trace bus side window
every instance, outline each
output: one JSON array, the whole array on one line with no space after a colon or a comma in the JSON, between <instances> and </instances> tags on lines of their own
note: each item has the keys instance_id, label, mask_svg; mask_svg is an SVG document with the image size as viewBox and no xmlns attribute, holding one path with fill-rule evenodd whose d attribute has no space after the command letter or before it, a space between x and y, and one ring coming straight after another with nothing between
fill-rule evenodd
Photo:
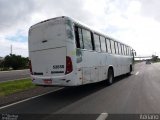
<instances>
[{"instance_id":1,"label":"bus side window","mask_svg":"<svg viewBox=\"0 0 160 120\"><path fill-rule=\"evenodd\" d=\"M125 46L123 44L123 51L124 55L126 55Z\"/></svg>"},{"instance_id":2,"label":"bus side window","mask_svg":"<svg viewBox=\"0 0 160 120\"><path fill-rule=\"evenodd\" d=\"M131 48L129 48L129 54L131 57Z\"/></svg>"},{"instance_id":3,"label":"bus side window","mask_svg":"<svg viewBox=\"0 0 160 120\"><path fill-rule=\"evenodd\" d=\"M121 45L122 44L118 43L119 54L122 55L121 46Z\"/></svg>"},{"instance_id":4,"label":"bus side window","mask_svg":"<svg viewBox=\"0 0 160 120\"><path fill-rule=\"evenodd\" d=\"M127 55L129 55L129 48L127 46Z\"/></svg>"},{"instance_id":5,"label":"bus side window","mask_svg":"<svg viewBox=\"0 0 160 120\"><path fill-rule=\"evenodd\" d=\"M84 47L83 48L84 44L83 46L82 33L81 28L80 28L77 26L75 26L75 37L76 43L76 47L79 48L83 49Z\"/></svg>"},{"instance_id":6,"label":"bus side window","mask_svg":"<svg viewBox=\"0 0 160 120\"><path fill-rule=\"evenodd\" d=\"M117 54L117 50L115 40L114 42L115 54Z\"/></svg>"},{"instance_id":7,"label":"bus side window","mask_svg":"<svg viewBox=\"0 0 160 120\"><path fill-rule=\"evenodd\" d=\"M124 56L125 54L126 56L125 49L125 45L123 45Z\"/></svg>"},{"instance_id":8,"label":"bus side window","mask_svg":"<svg viewBox=\"0 0 160 120\"><path fill-rule=\"evenodd\" d=\"M122 45L121 43L121 47L122 55L124 55L123 43Z\"/></svg>"},{"instance_id":9,"label":"bus side window","mask_svg":"<svg viewBox=\"0 0 160 120\"><path fill-rule=\"evenodd\" d=\"M115 46L116 54L119 54L118 44L115 40Z\"/></svg>"},{"instance_id":10,"label":"bus side window","mask_svg":"<svg viewBox=\"0 0 160 120\"><path fill-rule=\"evenodd\" d=\"M108 52L107 42L107 38L105 38L106 50L107 54Z\"/></svg>"},{"instance_id":11,"label":"bus side window","mask_svg":"<svg viewBox=\"0 0 160 120\"><path fill-rule=\"evenodd\" d=\"M126 45L124 45L125 56L126 55L127 55Z\"/></svg>"},{"instance_id":12,"label":"bus side window","mask_svg":"<svg viewBox=\"0 0 160 120\"><path fill-rule=\"evenodd\" d=\"M111 53L111 49L110 40L107 38L106 37L107 49L108 53Z\"/></svg>"},{"instance_id":13,"label":"bus side window","mask_svg":"<svg viewBox=\"0 0 160 120\"><path fill-rule=\"evenodd\" d=\"M126 45L126 55L128 55L128 47Z\"/></svg>"},{"instance_id":14,"label":"bus side window","mask_svg":"<svg viewBox=\"0 0 160 120\"><path fill-rule=\"evenodd\" d=\"M75 33L76 46L78 48L80 48L80 44L78 32L78 27L76 26L74 27Z\"/></svg>"},{"instance_id":15,"label":"bus side window","mask_svg":"<svg viewBox=\"0 0 160 120\"><path fill-rule=\"evenodd\" d=\"M84 44L83 40L82 29L80 28L78 28L78 33L80 46L81 49L84 49Z\"/></svg>"},{"instance_id":16,"label":"bus side window","mask_svg":"<svg viewBox=\"0 0 160 120\"><path fill-rule=\"evenodd\" d=\"M124 44L124 53L126 56L126 46Z\"/></svg>"},{"instance_id":17,"label":"bus side window","mask_svg":"<svg viewBox=\"0 0 160 120\"><path fill-rule=\"evenodd\" d=\"M100 35L101 47L102 52L106 52L106 47L105 38L101 36Z\"/></svg>"},{"instance_id":18,"label":"bus side window","mask_svg":"<svg viewBox=\"0 0 160 120\"><path fill-rule=\"evenodd\" d=\"M111 42L111 46L112 54L115 54L115 48L114 41L113 40L109 41Z\"/></svg>"},{"instance_id":19,"label":"bus side window","mask_svg":"<svg viewBox=\"0 0 160 120\"><path fill-rule=\"evenodd\" d=\"M114 40L114 42L115 54L117 54L117 50L116 43Z\"/></svg>"},{"instance_id":20,"label":"bus side window","mask_svg":"<svg viewBox=\"0 0 160 120\"><path fill-rule=\"evenodd\" d=\"M94 35L94 40L95 46L95 50L99 52L101 51L100 44L99 35L95 34Z\"/></svg>"},{"instance_id":21,"label":"bus side window","mask_svg":"<svg viewBox=\"0 0 160 120\"><path fill-rule=\"evenodd\" d=\"M93 32L91 32L91 33L91 37L92 47L94 51L95 49L94 39Z\"/></svg>"},{"instance_id":22,"label":"bus side window","mask_svg":"<svg viewBox=\"0 0 160 120\"><path fill-rule=\"evenodd\" d=\"M129 56L131 56L131 48L129 46Z\"/></svg>"},{"instance_id":23,"label":"bus side window","mask_svg":"<svg viewBox=\"0 0 160 120\"><path fill-rule=\"evenodd\" d=\"M125 45L126 49L126 55L128 55L128 47L126 46Z\"/></svg>"},{"instance_id":24,"label":"bus side window","mask_svg":"<svg viewBox=\"0 0 160 120\"><path fill-rule=\"evenodd\" d=\"M84 45L84 49L91 50L93 50L92 42L91 37L91 32L85 29L82 29L83 39Z\"/></svg>"}]
</instances>

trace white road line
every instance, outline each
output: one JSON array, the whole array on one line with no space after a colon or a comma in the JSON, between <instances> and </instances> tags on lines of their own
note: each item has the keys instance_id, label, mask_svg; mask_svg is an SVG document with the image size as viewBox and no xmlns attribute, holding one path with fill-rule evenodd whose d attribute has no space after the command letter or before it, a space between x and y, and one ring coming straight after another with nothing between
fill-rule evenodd
<instances>
[{"instance_id":1,"label":"white road line","mask_svg":"<svg viewBox=\"0 0 160 120\"><path fill-rule=\"evenodd\" d=\"M0 83L8 82L12 81L16 81L24 79L31 79L31 77L24 77L26 78L21 78L10 80L0 81Z\"/></svg>"},{"instance_id":2,"label":"white road line","mask_svg":"<svg viewBox=\"0 0 160 120\"><path fill-rule=\"evenodd\" d=\"M107 116L108 118L108 113L101 113L96 120L106 120Z\"/></svg>"},{"instance_id":3,"label":"white road line","mask_svg":"<svg viewBox=\"0 0 160 120\"><path fill-rule=\"evenodd\" d=\"M44 93L39 95L28 98L14 103L10 104L0 107L0 110L14 105L27 101L40 97L44 95L46 95L53 92L63 89L64 88L60 88L58 89Z\"/></svg>"},{"instance_id":4,"label":"white road line","mask_svg":"<svg viewBox=\"0 0 160 120\"><path fill-rule=\"evenodd\" d=\"M140 73L138 72L137 71L135 75L138 75Z\"/></svg>"},{"instance_id":5,"label":"white road line","mask_svg":"<svg viewBox=\"0 0 160 120\"><path fill-rule=\"evenodd\" d=\"M4 71L0 71L0 73L12 72L17 71L25 71L30 69L24 69L22 70L16 70Z\"/></svg>"}]
</instances>

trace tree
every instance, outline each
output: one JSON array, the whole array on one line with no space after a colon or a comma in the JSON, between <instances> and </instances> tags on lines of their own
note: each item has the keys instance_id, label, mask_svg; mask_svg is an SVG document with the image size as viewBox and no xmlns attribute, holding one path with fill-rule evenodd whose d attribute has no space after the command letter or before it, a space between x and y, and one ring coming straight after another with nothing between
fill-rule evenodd
<instances>
[{"instance_id":1,"label":"tree","mask_svg":"<svg viewBox=\"0 0 160 120\"><path fill-rule=\"evenodd\" d=\"M154 55L152 55L152 61L155 62L158 60L158 56Z\"/></svg>"},{"instance_id":2,"label":"tree","mask_svg":"<svg viewBox=\"0 0 160 120\"><path fill-rule=\"evenodd\" d=\"M4 59L4 67L10 68L10 67L14 69L14 70L26 68L26 67L28 63L28 58L25 58L19 55L11 54L9 55L7 55Z\"/></svg>"},{"instance_id":3,"label":"tree","mask_svg":"<svg viewBox=\"0 0 160 120\"><path fill-rule=\"evenodd\" d=\"M0 71L3 67L3 62L4 61L0 60Z\"/></svg>"}]
</instances>

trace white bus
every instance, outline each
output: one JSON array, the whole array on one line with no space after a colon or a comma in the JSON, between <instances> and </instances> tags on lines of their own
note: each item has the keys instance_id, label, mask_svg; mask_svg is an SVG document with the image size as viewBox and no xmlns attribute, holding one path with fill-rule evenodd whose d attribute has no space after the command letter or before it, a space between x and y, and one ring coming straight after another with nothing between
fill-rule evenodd
<instances>
[{"instance_id":1,"label":"white bus","mask_svg":"<svg viewBox=\"0 0 160 120\"><path fill-rule=\"evenodd\" d=\"M112 38L106 35L91 29L68 17L63 16L47 20L41 22L32 26L29 31L29 47L30 69L31 75L33 83L38 85L65 86L76 86L86 84L93 83L105 80L107 84L112 84L114 77L124 74L132 72L133 68L133 49L127 45Z\"/></svg>"}]
</instances>

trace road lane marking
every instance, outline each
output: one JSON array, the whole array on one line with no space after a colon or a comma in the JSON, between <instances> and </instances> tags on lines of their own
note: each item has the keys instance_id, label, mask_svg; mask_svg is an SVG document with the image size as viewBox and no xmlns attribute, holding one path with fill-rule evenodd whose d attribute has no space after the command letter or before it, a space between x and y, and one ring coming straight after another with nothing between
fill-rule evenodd
<instances>
[{"instance_id":1,"label":"road lane marking","mask_svg":"<svg viewBox=\"0 0 160 120\"><path fill-rule=\"evenodd\" d=\"M108 118L108 113L101 113L96 120L106 120L107 116Z\"/></svg>"},{"instance_id":2,"label":"road lane marking","mask_svg":"<svg viewBox=\"0 0 160 120\"><path fill-rule=\"evenodd\" d=\"M135 75L138 75L140 73L138 72L137 71Z\"/></svg>"},{"instance_id":3,"label":"road lane marking","mask_svg":"<svg viewBox=\"0 0 160 120\"><path fill-rule=\"evenodd\" d=\"M19 71L26 71L30 69L24 69L22 70L16 70L4 71L0 71L0 73L12 72L16 71L14 72Z\"/></svg>"},{"instance_id":4,"label":"road lane marking","mask_svg":"<svg viewBox=\"0 0 160 120\"><path fill-rule=\"evenodd\" d=\"M0 110L14 105L24 102L37 98L51 93L54 92L58 91L64 88L62 87L63 88L59 88L55 90L44 93L39 95L28 98L20 101L9 104L4 106L0 107Z\"/></svg>"},{"instance_id":5,"label":"road lane marking","mask_svg":"<svg viewBox=\"0 0 160 120\"><path fill-rule=\"evenodd\" d=\"M31 79L31 77L23 77L25 78L21 78L10 80L8 80L0 81L0 83L8 82L12 81L16 81L24 79Z\"/></svg>"}]
</instances>

